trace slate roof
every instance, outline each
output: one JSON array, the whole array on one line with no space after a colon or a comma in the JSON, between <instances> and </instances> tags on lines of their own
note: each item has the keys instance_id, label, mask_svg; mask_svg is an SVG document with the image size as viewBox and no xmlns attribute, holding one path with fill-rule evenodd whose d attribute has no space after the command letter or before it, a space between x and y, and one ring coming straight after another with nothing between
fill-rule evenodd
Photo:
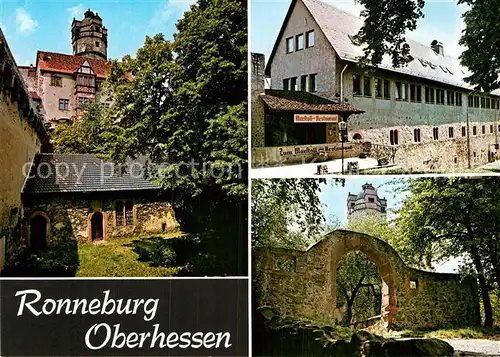
<instances>
[{"instance_id":1,"label":"slate roof","mask_svg":"<svg viewBox=\"0 0 500 357\"><path fill-rule=\"evenodd\" d=\"M109 61L85 57L83 56L72 55L50 52L38 51L37 58L37 66L43 71L71 74L75 73L86 60L89 63L98 78L106 78L110 72Z\"/></svg>"},{"instance_id":2,"label":"slate roof","mask_svg":"<svg viewBox=\"0 0 500 357\"><path fill-rule=\"evenodd\" d=\"M338 114L346 113L347 114L358 114L366 112L347 103L339 103L326 99L305 91L294 91L274 90L266 89L264 94L259 95L261 98L269 108L274 111L290 112L294 112L298 113L303 112L310 112Z\"/></svg>"},{"instance_id":3,"label":"slate roof","mask_svg":"<svg viewBox=\"0 0 500 357\"><path fill-rule=\"evenodd\" d=\"M355 45L349 37L357 34L363 23L362 19L323 2L319 0L292 0L291 4L268 62L265 74L270 75L272 61L285 28L286 24L297 1L302 1L311 14L337 54L342 60L357 63L357 57L363 55L362 47ZM383 60L379 67L387 70L430 80L466 89L471 91L473 87L464 82L464 78L469 76L469 71L460 65L459 60L450 56L437 54L431 47L407 38L407 42L410 47L410 53L414 60L405 67L397 68L392 67L392 62L389 56L384 56ZM500 96L500 90L494 90L491 94ZM446 55L446 47L444 49Z\"/></svg>"},{"instance_id":4,"label":"slate roof","mask_svg":"<svg viewBox=\"0 0 500 357\"><path fill-rule=\"evenodd\" d=\"M160 188L152 183L144 174L147 170L144 165L147 161L144 157L134 160L130 159L125 166L125 173L121 171L118 166L110 162L103 161L93 154L39 154L35 156L30 176L26 181L22 193L28 195L50 193L63 193L67 192L78 193L142 190L159 190Z\"/></svg>"}]
</instances>

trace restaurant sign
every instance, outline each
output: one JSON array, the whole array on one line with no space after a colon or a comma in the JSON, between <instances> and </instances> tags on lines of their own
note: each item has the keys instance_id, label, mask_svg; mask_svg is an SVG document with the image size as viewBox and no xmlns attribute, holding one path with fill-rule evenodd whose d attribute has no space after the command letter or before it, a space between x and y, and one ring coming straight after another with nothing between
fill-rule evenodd
<instances>
[{"instance_id":1,"label":"restaurant sign","mask_svg":"<svg viewBox=\"0 0 500 357\"><path fill-rule=\"evenodd\" d=\"M336 114L294 114L294 123L335 123L339 121L339 116Z\"/></svg>"}]
</instances>

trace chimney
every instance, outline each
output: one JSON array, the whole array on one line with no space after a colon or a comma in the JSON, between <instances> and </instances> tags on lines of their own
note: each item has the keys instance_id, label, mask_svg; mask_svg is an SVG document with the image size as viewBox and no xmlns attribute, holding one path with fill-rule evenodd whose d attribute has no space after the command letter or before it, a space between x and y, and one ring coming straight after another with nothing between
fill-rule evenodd
<instances>
[{"instance_id":1,"label":"chimney","mask_svg":"<svg viewBox=\"0 0 500 357\"><path fill-rule=\"evenodd\" d=\"M436 54L438 54L444 56L444 51L443 44L440 42L436 40L434 40L431 42L431 46L430 46Z\"/></svg>"},{"instance_id":2,"label":"chimney","mask_svg":"<svg viewBox=\"0 0 500 357\"><path fill-rule=\"evenodd\" d=\"M252 75L251 79L252 89L258 92L258 94L264 93L265 85L265 76L264 72L265 68L265 58L264 54L256 53L251 53L251 75Z\"/></svg>"}]
</instances>

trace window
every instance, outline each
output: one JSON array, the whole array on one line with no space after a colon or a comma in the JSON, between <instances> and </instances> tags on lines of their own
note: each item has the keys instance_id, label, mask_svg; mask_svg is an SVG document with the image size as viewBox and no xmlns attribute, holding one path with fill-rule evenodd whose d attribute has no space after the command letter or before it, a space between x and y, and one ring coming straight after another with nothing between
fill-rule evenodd
<instances>
[{"instance_id":1,"label":"window","mask_svg":"<svg viewBox=\"0 0 500 357\"><path fill-rule=\"evenodd\" d=\"M390 84L389 80L384 80L383 83L383 87L384 99L390 99Z\"/></svg>"},{"instance_id":2,"label":"window","mask_svg":"<svg viewBox=\"0 0 500 357\"><path fill-rule=\"evenodd\" d=\"M454 129L453 127L449 127L449 138L453 138L454 136Z\"/></svg>"},{"instance_id":3,"label":"window","mask_svg":"<svg viewBox=\"0 0 500 357\"><path fill-rule=\"evenodd\" d=\"M390 144L393 145L398 145L398 130L390 130Z\"/></svg>"},{"instance_id":4,"label":"window","mask_svg":"<svg viewBox=\"0 0 500 357\"><path fill-rule=\"evenodd\" d=\"M62 86L62 77L57 76L53 75L52 77L51 75L51 86L63 87Z\"/></svg>"},{"instance_id":5,"label":"window","mask_svg":"<svg viewBox=\"0 0 500 357\"><path fill-rule=\"evenodd\" d=\"M115 219L116 225L125 225L124 222L124 209L123 202L121 201L117 201L115 204Z\"/></svg>"},{"instance_id":6,"label":"window","mask_svg":"<svg viewBox=\"0 0 500 357\"><path fill-rule=\"evenodd\" d=\"M378 78L376 78L375 81L375 94L376 98L381 98L383 97L382 80Z\"/></svg>"},{"instance_id":7,"label":"window","mask_svg":"<svg viewBox=\"0 0 500 357\"><path fill-rule=\"evenodd\" d=\"M133 219L133 202L131 201L127 201L125 204L125 224L128 225L132 225L134 224Z\"/></svg>"},{"instance_id":8,"label":"window","mask_svg":"<svg viewBox=\"0 0 500 357\"><path fill-rule=\"evenodd\" d=\"M302 34L300 34L296 36L296 51L299 51L304 49L304 35Z\"/></svg>"},{"instance_id":9,"label":"window","mask_svg":"<svg viewBox=\"0 0 500 357\"><path fill-rule=\"evenodd\" d=\"M79 106L85 105L93 102L94 101L90 98L84 97L78 97L78 102Z\"/></svg>"},{"instance_id":10,"label":"window","mask_svg":"<svg viewBox=\"0 0 500 357\"><path fill-rule=\"evenodd\" d=\"M473 96L469 95L468 98L468 107L473 107L474 105L474 100Z\"/></svg>"},{"instance_id":11,"label":"window","mask_svg":"<svg viewBox=\"0 0 500 357\"><path fill-rule=\"evenodd\" d=\"M419 129L414 129L414 141L416 142L420 142L421 140L421 130Z\"/></svg>"},{"instance_id":12,"label":"window","mask_svg":"<svg viewBox=\"0 0 500 357\"><path fill-rule=\"evenodd\" d=\"M314 46L315 44L315 35L314 30L312 30L306 33L306 47L309 48Z\"/></svg>"},{"instance_id":13,"label":"window","mask_svg":"<svg viewBox=\"0 0 500 357\"><path fill-rule=\"evenodd\" d=\"M100 45L99 41L96 41L95 44L96 47L99 47Z\"/></svg>"},{"instance_id":14,"label":"window","mask_svg":"<svg viewBox=\"0 0 500 357\"><path fill-rule=\"evenodd\" d=\"M474 96L474 103L473 107L478 108L480 107L479 102L479 96Z\"/></svg>"},{"instance_id":15,"label":"window","mask_svg":"<svg viewBox=\"0 0 500 357\"><path fill-rule=\"evenodd\" d=\"M404 101L407 101L408 99L408 84L404 83L402 85L401 99Z\"/></svg>"},{"instance_id":16,"label":"window","mask_svg":"<svg viewBox=\"0 0 500 357\"><path fill-rule=\"evenodd\" d=\"M371 77L369 77L365 76L363 80L364 82L364 96L372 97L371 84Z\"/></svg>"},{"instance_id":17,"label":"window","mask_svg":"<svg viewBox=\"0 0 500 357\"><path fill-rule=\"evenodd\" d=\"M90 87L94 87L95 85L94 77L93 76L83 75L78 75L77 80L77 85L87 86Z\"/></svg>"},{"instance_id":18,"label":"window","mask_svg":"<svg viewBox=\"0 0 500 357\"><path fill-rule=\"evenodd\" d=\"M485 104L485 97L481 97L481 108L485 108L486 107Z\"/></svg>"},{"instance_id":19,"label":"window","mask_svg":"<svg viewBox=\"0 0 500 357\"><path fill-rule=\"evenodd\" d=\"M290 79L284 79L283 82L283 90L289 90L290 86Z\"/></svg>"},{"instance_id":20,"label":"window","mask_svg":"<svg viewBox=\"0 0 500 357\"><path fill-rule=\"evenodd\" d=\"M290 90L292 91L296 91L298 90L297 85L297 77L294 77L290 79Z\"/></svg>"},{"instance_id":21,"label":"window","mask_svg":"<svg viewBox=\"0 0 500 357\"><path fill-rule=\"evenodd\" d=\"M444 90L440 89L436 89L436 104L444 105Z\"/></svg>"},{"instance_id":22,"label":"window","mask_svg":"<svg viewBox=\"0 0 500 357\"><path fill-rule=\"evenodd\" d=\"M491 103L490 98L486 98L486 109L491 109Z\"/></svg>"},{"instance_id":23,"label":"window","mask_svg":"<svg viewBox=\"0 0 500 357\"><path fill-rule=\"evenodd\" d=\"M456 92L455 94L456 98L455 103L457 106L462 106L462 94L460 92Z\"/></svg>"},{"instance_id":24,"label":"window","mask_svg":"<svg viewBox=\"0 0 500 357\"><path fill-rule=\"evenodd\" d=\"M462 136L465 137L466 135L466 127L464 126L462 126Z\"/></svg>"},{"instance_id":25,"label":"window","mask_svg":"<svg viewBox=\"0 0 500 357\"><path fill-rule=\"evenodd\" d=\"M303 75L302 77L301 75L301 91L307 91L307 77L308 77L307 75Z\"/></svg>"},{"instance_id":26,"label":"window","mask_svg":"<svg viewBox=\"0 0 500 357\"><path fill-rule=\"evenodd\" d=\"M416 100L416 85L412 84L410 86L410 100L411 102L415 102Z\"/></svg>"},{"instance_id":27,"label":"window","mask_svg":"<svg viewBox=\"0 0 500 357\"><path fill-rule=\"evenodd\" d=\"M447 105L453 105L452 101L454 100L454 93L450 92L451 91L446 91L447 103Z\"/></svg>"},{"instance_id":28,"label":"window","mask_svg":"<svg viewBox=\"0 0 500 357\"><path fill-rule=\"evenodd\" d=\"M436 126L434 129L433 127L433 138L434 140L438 140L439 138L439 130Z\"/></svg>"},{"instance_id":29,"label":"window","mask_svg":"<svg viewBox=\"0 0 500 357\"><path fill-rule=\"evenodd\" d=\"M370 203L374 203L374 198L370 197L368 199L369 204Z\"/></svg>"},{"instance_id":30,"label":"window","mask_svg":"<svg viewBox=\"0 0 500 357\"><path fill-rule=\"evenodd\" d=\"M485 134L486 132L486 130L485 125L482 125L482 134Z\"/></svg>"},{"instance_id":31,"label":"window","mask_svg":"<svg viewBox=\"0 0 500 357\"><path fill-rule=\"evenodd\" d=\"M291 37L286 39L286 49L287 53L292 53L294 50L294 42L293 37Z\"/></svg>"},{"instance_id":32,"label":"window","mask_svg":"<svg viewBox=\"0 0 500 357\"><path fill-rule=\"evenodd\" d=\"M418 280L416 279L411 279L410 282L410 289L417 289L418 287Z\"/></svg>"},{"instance_id":33,"label":"window","mask_svg":"<svg viewBox=\"0 0 500 357\"><path fill-rule=\"evenodd\" d=\"M419 84L417 87L417 102L422 102L422 88Z\"/></svg>"},{"instance_id":34,"label":"window","mask_svg":"<svg viewBox=\"0 0 500 357\"><path fill-rule=\"evenodd\" d=\"M400 100L406 101L407 99L407 84L399 82L395 82L395 99Z\"/></svg>"},{"instance_id":35,"label":"window","mask_svg":"<svg viewBox=\"0 0 500 357\"><path fill-rule=\"evenodd\" d=\"M60 98L59 101L59 110L65 110L65 111L69 110L69 99L64 99Z\"/></svg>"},{"instance_id":36,"label":"window","mask_svg":"<svg viewBox=\"0 0 500 357\"><path fill-rule=\"evenodd\" d=\"M490 133L493 133L493 125L490 125Z\"/></svg>"},{"instance_id":37,"label":"window","mask_svg":"<svg viewBox=\"0 0 500 357\"><path fill-rule=\"evenodd\" d=\"M317 74L311 74L309 77L309 91L312 92L316 92L318 91L318 87Z\"/></svg>"},{"instance_id":38,"label":"window","mask_svg":"<svg viewBox=\"0 0 500 357\"><path fill-rule=\"evenodd\" d=\"M473 126L473 135L476 135L477 134L477 130L476 126Z\"/></svg>"},{"instance_id":39,"label":"window","mask_svg":"<svg viewBox=\"0 0 500 357\"><path fill-rule=\"evenodd\" d=\"M361 76L357 74L353 74L353 95L361 95Z\"/></svg>"},{"instance_id":40,"label":"window","mask_svg":"<svg viewBox=\"0 0 500 357\"><path fill-rule=\"evenodd\" d=\"M126 201L125 203L122 201L116 201L115 206L115 211L116 225L134 225L133 202L131 201Z\"/></svg>"},{"instance_id":41,"label":"window","mask_svg":"<svg viewBox=\"0 0 500 357\"><path fill-rule=\"evenodd\" d=\"M435 104L435 90L434 88L430 88L430 103Z\"/></svg>"},{"instance_id":42,"label":"window","mask_svg":"<svg viewBox=\"0 0 500 357\"><path fill-rule=\"evenodd\" d=\"M395 82L395 89L394 93L395 95L395 99L400 100L402 99L402 86L401 82Z\"/></svg>"},{"instance_id":43,"label":"window","mask_svg":"<svg viewBox=\"0 0 500 357\"><path fill-rule=\"evenodd\" d=\"M429 87L425 87L425 102L428 103L430 102L430 89Z\"/></svg>"}]
</instances>

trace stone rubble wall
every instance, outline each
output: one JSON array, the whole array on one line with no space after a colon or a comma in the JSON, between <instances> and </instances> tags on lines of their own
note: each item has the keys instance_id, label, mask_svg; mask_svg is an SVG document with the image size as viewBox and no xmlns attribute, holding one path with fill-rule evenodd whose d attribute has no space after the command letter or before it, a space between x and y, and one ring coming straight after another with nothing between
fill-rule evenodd
<instances>
[{"instance_id":1,"label":"stone rubble wall","mask_svg":"<svg viewBox=\"0 0 500 357\"><path fill-rule=\"evenodd\" d=\"M359 250L365 253L378 268L382 283L382 312L387 314L386 321L391 327L416 329L449 326L475 326L480 324L479 307L476 283L468 279L462 280L460 276L455 274L440 274L421 271L406 266L399 256L390 245L376 238L362 234L346 231L334 231L306 251L269 248L262 248L255 253L254 278L260 306L269 306L277 310L283 315L292 315L334 324L337 310L336 301L336 269L344 253L351 250ZM417 289L411 289L410 280L417 281Z\"/></svg>"},{"instance_id":2,"label":"stone rubble wall","mask_svg":"<svg viewBox=\"0 0 500 357\"><path fill-rule=\"evenodd\" d=\"M92 238L89 233L90 218L93 212L101 212L106 222L106 240L135 235L150 234L160 234L166 232L176 232L179 228L171 203L164 201L134 200L134 221L132 225L121 225L116 223L115 200L110 200L103 202L99 200L52 197L48 197L31 201L25 205L22 241L18 243L23 247L27 246L29 231L29 220L35 212L42 212L46 214L50 221L49 245L58 241L72 239L82 243L92 243Z\"/></svg>"}]
</instances>

